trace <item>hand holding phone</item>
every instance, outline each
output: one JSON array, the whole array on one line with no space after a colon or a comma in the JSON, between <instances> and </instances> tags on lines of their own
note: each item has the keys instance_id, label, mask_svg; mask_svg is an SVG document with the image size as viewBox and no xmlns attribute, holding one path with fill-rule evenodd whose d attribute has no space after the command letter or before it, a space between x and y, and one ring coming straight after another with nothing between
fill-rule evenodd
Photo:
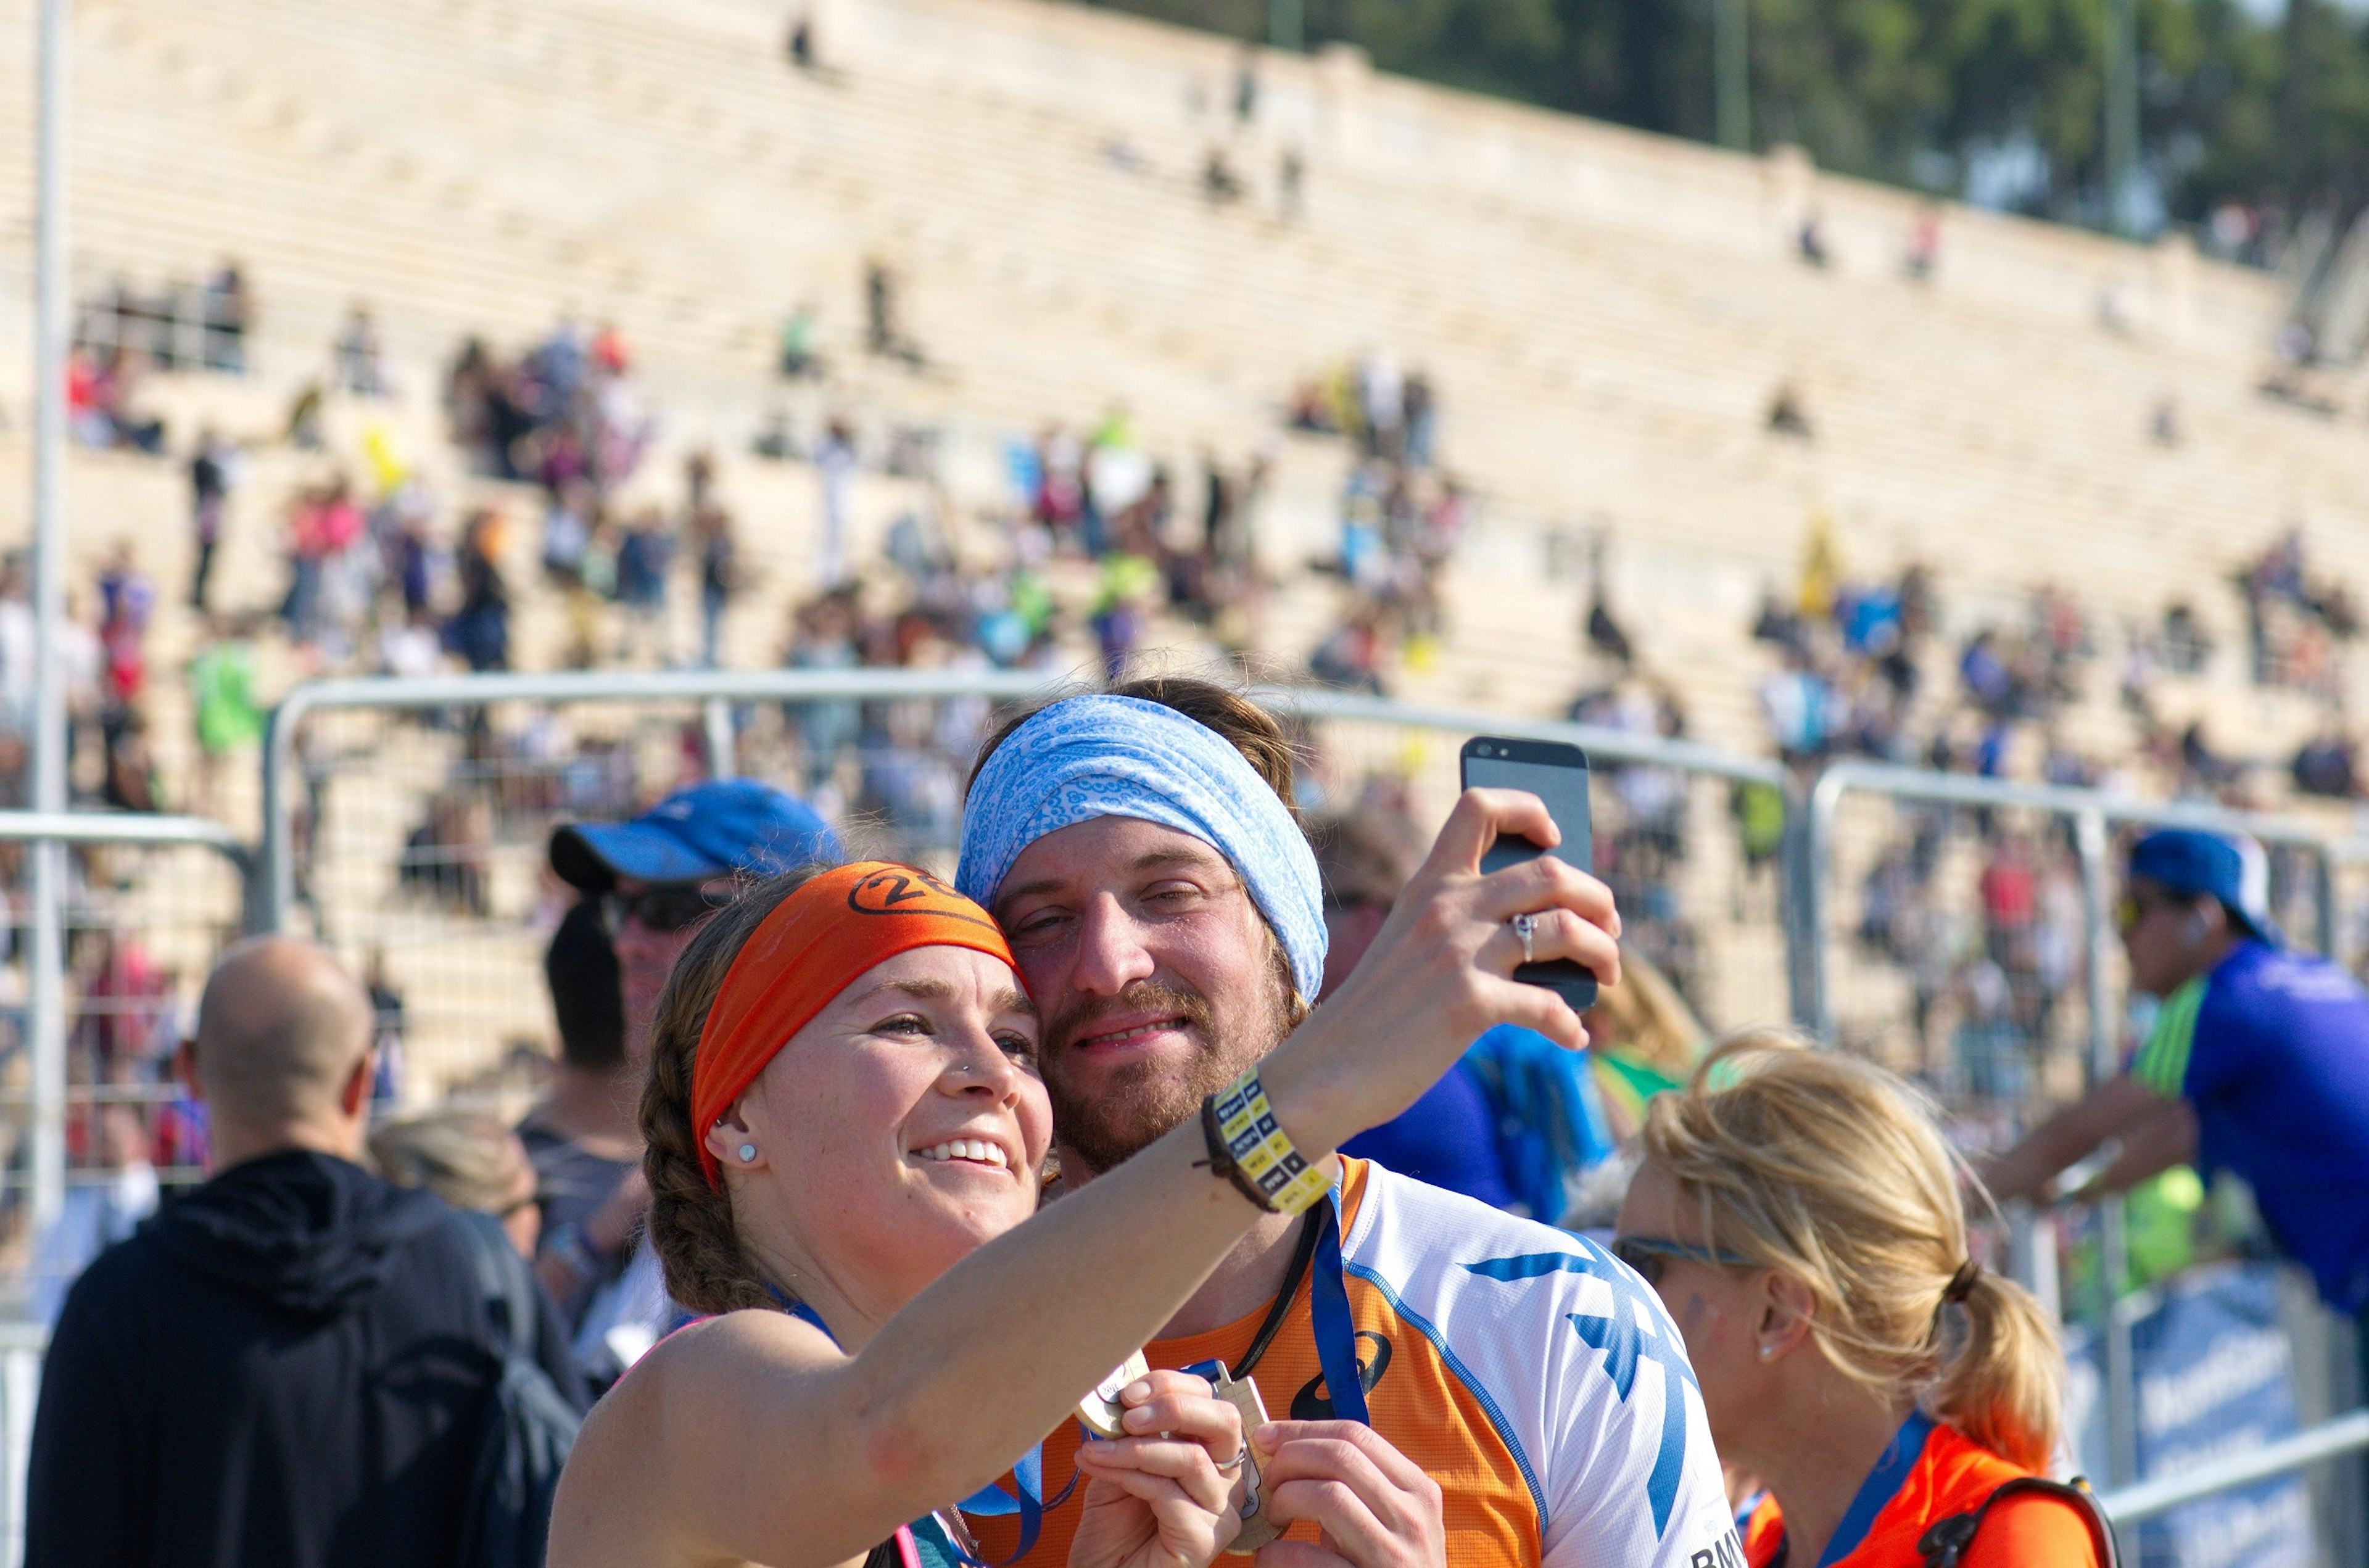
<instances>
[{"instance_id":1,"label":"hand holding phone","mask_svg":"<svg viewBox=\"0 0 2369 1568\"><path fill-rule=\"evenodd\" d=\"M1547 853L1582 871L1592 871L1592 836L1589 804L1589 767L1585 752L1570 743L1495 737L1475 737L1464 745L1459 755L1461 786L1519 790L1539 796L1561 833L1561 842L1551 850L1515 835L1500 836L1482 857L1480 868L1484 875ZM1517 965L1512 979L1554 990L1577 1013L1595 1005L1598 989L1596 975L1567 959Z\"/></svg>"}]
</instances>

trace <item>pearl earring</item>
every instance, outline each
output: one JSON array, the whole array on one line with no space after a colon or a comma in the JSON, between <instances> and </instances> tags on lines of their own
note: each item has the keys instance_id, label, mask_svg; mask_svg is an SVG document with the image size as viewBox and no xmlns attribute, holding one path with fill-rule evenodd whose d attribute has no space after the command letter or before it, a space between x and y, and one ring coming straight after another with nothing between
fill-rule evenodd
<instances>
[{"instance_id":1,"label":"pearl earring","mask_svg":"<svg viewBox=\"0 0 2369 1568\"><path fill-rule=\"evenodd\" d=\"M739 1158L745 1162L752 1162L756 1156L757 1150L753 1143L742 1143L738 1150Z\"/></svg>"},{"instance_id":2,"label":"pearl earring","mask_svg":"<svg viewBox=\"0 0 2369 1568\"><path fill-rule=\"evenodd\" d=\"M1765 1344L1759 1346L1758 1353L1760 1359L1767 1360L1772 1356L1774 1347Z\"/></svg>"}]
</instances>

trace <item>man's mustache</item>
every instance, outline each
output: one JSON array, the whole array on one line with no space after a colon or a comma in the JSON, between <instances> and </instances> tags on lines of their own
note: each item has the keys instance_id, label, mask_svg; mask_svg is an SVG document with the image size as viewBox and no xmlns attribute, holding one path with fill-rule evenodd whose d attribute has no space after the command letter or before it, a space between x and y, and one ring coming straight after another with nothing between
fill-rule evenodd
<instances>
[{"instance_id":1,"label":"man's mustache","mask_svg":"<svg viewBox=\"0 0 2369 1568\"><path fill-rule=\"evenodd\" d=\"M1122 1015L1154 1013L1180 1015L1205 1041L1214 1038L1209 1005L1198 992L1149 978L1133 983L1116 996L1082 1002L1049 1022L1046 1032L1047 1056L1063 1054L1106 1020Z\"/></svg>"}]
</instances>

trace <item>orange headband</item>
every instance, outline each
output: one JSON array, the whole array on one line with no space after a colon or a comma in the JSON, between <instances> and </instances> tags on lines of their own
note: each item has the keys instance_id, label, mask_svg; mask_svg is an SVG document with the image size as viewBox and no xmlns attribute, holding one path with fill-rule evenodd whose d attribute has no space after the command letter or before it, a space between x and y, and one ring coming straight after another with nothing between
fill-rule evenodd
<instances>
[{"instance_id":1,"label":"orange headband","mask_svg":"<svg viewBox=\"0 0 2369 1568\"><path fill-rule=\"evenodd\" d=\"M1017 969L1004 937L986 910L928 874L900 864L858 862L819 874L786 897L752 933L728 968L705 1020L694 1057L692 1113L703 1166L712 1185L719 1181L719 1163L704 1145L705 1135L783 1047L863 973L891 957L920 947L949 944L987 954Z\"/></svg>"}]
</instances>

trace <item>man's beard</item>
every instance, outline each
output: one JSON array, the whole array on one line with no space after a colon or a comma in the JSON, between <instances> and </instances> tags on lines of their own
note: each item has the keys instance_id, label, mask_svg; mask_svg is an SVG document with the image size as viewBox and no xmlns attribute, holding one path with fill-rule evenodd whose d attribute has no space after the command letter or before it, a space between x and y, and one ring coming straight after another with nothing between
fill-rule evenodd
<instances>
[{"instance_id":1,"label":"man's beard","mask_svg":"<svg viewBox=\"0 0 2369 1568\"><path fill-rule=\"evenodd\" d=\"M1207 1000L1196 991L1149 979L1130 985L1120 995L1087 1003L1047 1027L1045 1079L1059 1143L1093 1174L1107 1172L1199 1113L1200 1104L1271 1051L1288 1032L1288 1021L1279 998L1240 1031L1220 1032ZM1070 1086L1062 1072L1077 1042L1105 1017L1147 1011L1180 1016L1200 1048L1184 1063L1139 1060L1121 1068L1091 1094Z\"/></svg>"}]
</instances>

